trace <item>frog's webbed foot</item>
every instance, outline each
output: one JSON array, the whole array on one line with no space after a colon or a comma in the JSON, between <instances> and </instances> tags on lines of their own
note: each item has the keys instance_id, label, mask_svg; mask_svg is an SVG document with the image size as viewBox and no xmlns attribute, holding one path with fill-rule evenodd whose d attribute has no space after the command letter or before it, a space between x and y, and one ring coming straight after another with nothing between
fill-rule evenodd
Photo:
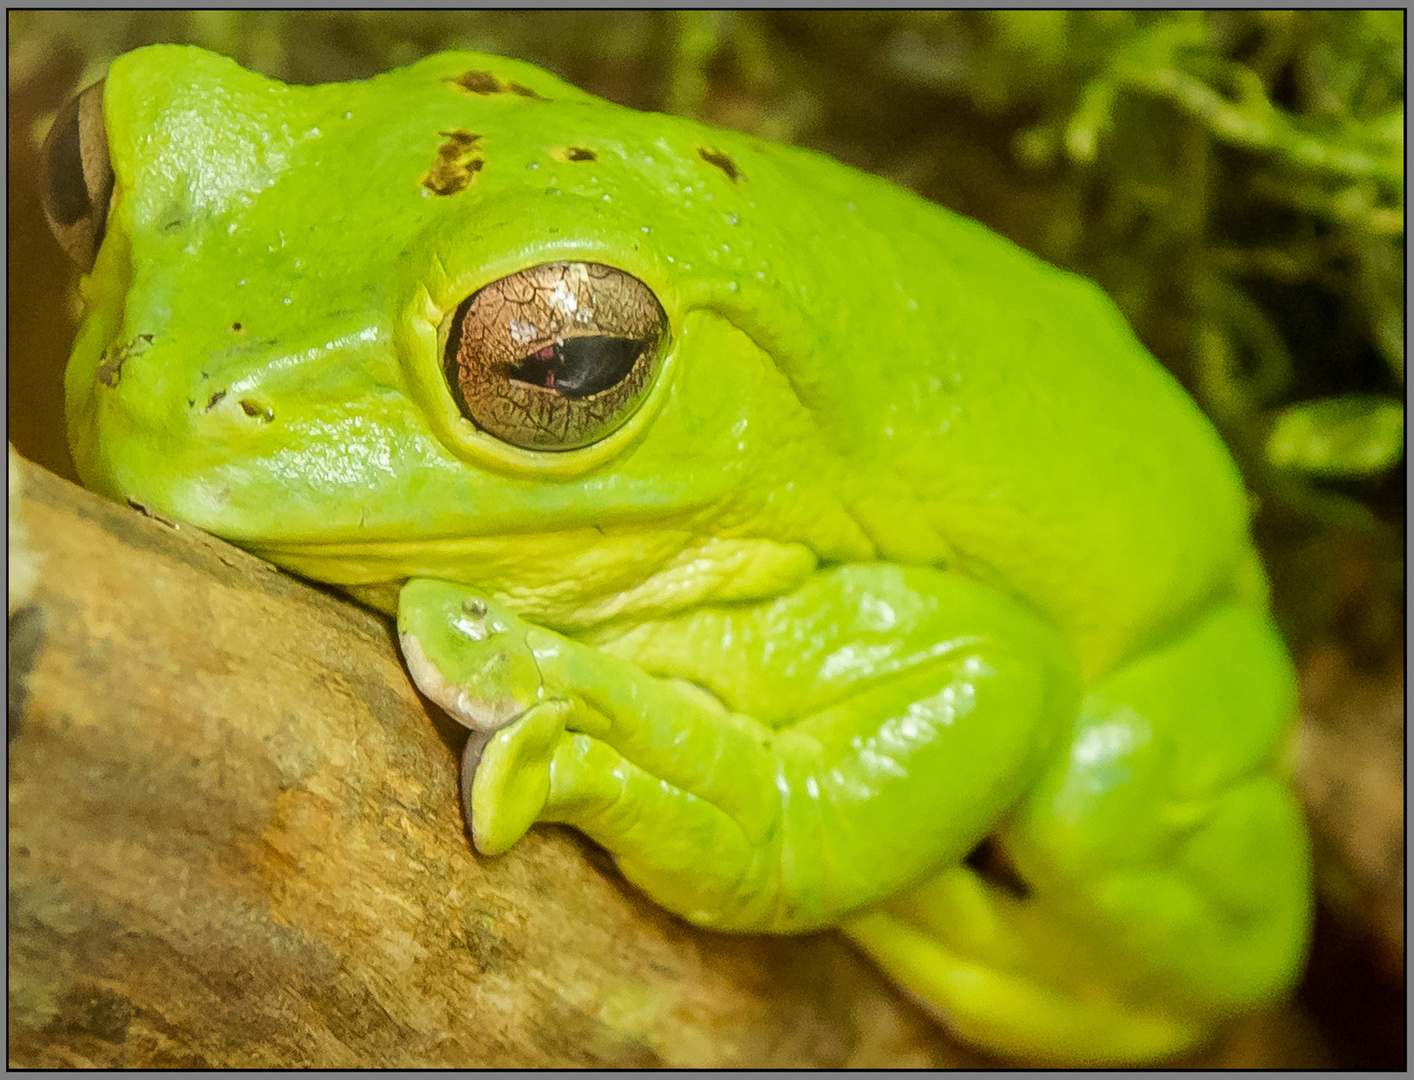
<instances>
[{"instance_id":1,"label":"frog's webbed foot","mask_svg":"<svg viewBox=\"0 0 1414 1080\"><path fill-rule=\"evenodd\" d=\"M710 848L742 840L740 825L775 790L759 745L764 729L740 716L725 724L721 707L683 686L655 679L629 665L528 623L496 601L466 586L416 578L401 590L398 621L401 645L410 673L421 691L471 732L463 752L460 795L467 826L476 848L485 855L506 851L538 819L568 821L585 828L583 818L607 815L617 823L627 816L647 825L657 820L672 839L666 847L691 849L695 842ZM703 763L715 762L737 782L703 775ZM750 757L756 763L752 783L740 783ZM675 831L670 820L685 812L682 828ZM640 837L659 830L639 827Z\"/></svg>"}]
</instances>

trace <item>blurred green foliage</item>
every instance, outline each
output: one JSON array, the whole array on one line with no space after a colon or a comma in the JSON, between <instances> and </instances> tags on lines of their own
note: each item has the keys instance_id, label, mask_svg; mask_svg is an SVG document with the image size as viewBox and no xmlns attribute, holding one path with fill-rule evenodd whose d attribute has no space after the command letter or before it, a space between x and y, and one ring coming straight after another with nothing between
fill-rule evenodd
<instances>
[{"instance_id":1,"label":"blurred green foliage","mask_svg":"<svg viewBox=\"0 0 1414 1080\"><path fill-rule=\"evenodd\" d=\"M10 93L48 77L66 83L52 107L123 51L151 41L195 42L288 82L361 78L443 48L470 48L522 57L625 105L687 114L773 139L814 146L970 214L1049 259L1101 282L1147 344L1197 396L1236 452L1261 511L1259 527L1282 599L1283 566L1301 568L1282 612L1289 635L1298 640L1321 633L1334 601L1307 579L1341 534L1357 533L1376 550L1389 589L1402 590L1404 359L1404 11L1394 10L823 12L819 11L10 12Z\"/></svg>"},{"instance_id":2,"label":"blurred green foliage","mask_svg":"<svg viewBox=\"0 0 1414 1080\"><path fill-rule=\"evenodd\" d=\"M1403 411L1400 403L1381 397L1361 395L1346 395L1326 398L1289 407L1280 414L1267 441L1266 456L1275 465L1331 476L1361 476L1379 472L1390 467L1403 453Z\"/></svg>"}]
</instances>

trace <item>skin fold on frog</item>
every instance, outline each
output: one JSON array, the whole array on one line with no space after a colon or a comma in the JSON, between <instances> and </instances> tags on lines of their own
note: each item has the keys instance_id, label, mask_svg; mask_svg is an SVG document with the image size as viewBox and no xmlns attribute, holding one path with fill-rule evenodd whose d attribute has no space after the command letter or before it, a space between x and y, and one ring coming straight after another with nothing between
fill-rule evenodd
<instances>
[{"instance_id":1,"label":"skin fold on frog","mask_svg":"<svg viewBox=\"0 0 1414 1080\"><path fill-rule=\"evenodd\" d=\"M536 821L567 822L605 847L635 886L691 923L717 930L792 933L836 925L965 1041L1045 1063L1157 1061L1204 1041L1229 1017L1281 997L1301 972L1310 924L1309 844L1283 759L1296 707L1292 668L1270 617L1241 478L1214 429L1093 284L1045 264L977 224L822 155L607 103L521 61L447 52L362 82L285 86L195 47L153 46L127 54L58 118L46 146L46 211L58 238L84 268L85 314L65 376L70 440L81 478L97 492L159 509L395 615L408 672L426 695L469 729L462 793L472 841L484 855L508 851Z\"/></svg>"}]
</instances>

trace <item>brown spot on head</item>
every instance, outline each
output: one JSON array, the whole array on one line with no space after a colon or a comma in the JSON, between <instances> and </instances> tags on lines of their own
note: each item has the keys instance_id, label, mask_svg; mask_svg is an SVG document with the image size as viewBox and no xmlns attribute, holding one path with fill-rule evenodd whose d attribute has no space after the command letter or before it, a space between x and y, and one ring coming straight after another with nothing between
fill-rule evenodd
<instances>
[{"instance_id":1,"label":"brown spot on head","mask_svg":"<svg viewBox=\"0 0 1414 1080\"><path fill-rule=\"evenodd\" d=\"M731 157L722 152L710 147L698 147L697 151L700 157L707 163L721 170L733 183L738 183L743 177L739 169Z\"/></svg>"},{"instance_id":2,"label":"brown spot on head","mask_svg":"<svg viewBox=\"0 0 1414 1080\"><path fill-rule=\"evenodd\" d=\"M459 76L443 80L458 87L467 92L482 95L489 95L501 92L501 86L499 80L489 71L468 71Z\"/></svg>"},{"instance_id":3,"label":"brown spot on head","mask_svg":"<svg viewBox=\"0 0 1414 1080\"><path fill-rule=\"evenodd\" d=\"M485 163L478 148L482 136L462 129L438 132L444 140L438 149L433 165L421 179L421 184L438 195L445 196L456 194L469 186Z\"/></svg>"},{"instance_id":4,"label":"brown spot on head","mask_svg":"<svg viewBox=\"0 0 1414 1080\"><path fill-rule=\"evenodd\" d=\"M108 388L116 386L120 379L122 365L127 356L121 352L106 352L103 360L95 372L96 381Z\"/></svg>"},{"instance_id":5,"label":"brown spot on head","mask_svg":"<svg viewBox=\"0 0 1414 1080\"><path fill-rule=\"evenodd\" d=\"M469 132L463 129L437 132L445 141L439 152L444 153L452 153L473 147L482 137L478 134Z\"/></svg>"},{"instance_id":6,"label":"brown spot on head","mask_svg":"<svg viewBox=\"0 0 1414 1080\"><path fill-rule=\"evenodd\" d=\"M553 150L551 156L559 160L570 163L587 162L595 162L598 156L594 150L580 146L569 146Z\"/></svg>"},{"instance_id":7,"label":"brown spot on head","mask_svg":"<svg viewBox=\"0 0 1414 1080\"><path fill-rule=\"evenodd\" d=\"M504 93L510 93L523 97L536 100L546 100L534 90L514 82L502 81L494 73L487 71L468 71L458 76L442 80L470 93L486 96Z\"/></svg>"}]
</instances>

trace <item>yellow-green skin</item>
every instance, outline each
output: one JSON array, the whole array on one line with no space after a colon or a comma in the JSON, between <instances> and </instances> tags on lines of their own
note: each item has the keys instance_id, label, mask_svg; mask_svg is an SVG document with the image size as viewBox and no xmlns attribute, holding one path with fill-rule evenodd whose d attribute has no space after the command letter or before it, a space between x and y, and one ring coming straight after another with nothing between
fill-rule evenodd
<instances>
[{"instance_id":1,"label":"yellow-green skin","mask_svg":"<svg viewBox=\"0 0 1414 1080\"><path fill-rule=\"evenodd\" d=\"M398 614L405 652L421 686L475 727L469 795L476 846L504 851L536 820L568 821L602 843L644 892L695 923L720 929L789 932L837 924L963 1037L1007 1055L1090 1063L1161 1058L1205 1038L1223 1018L1283 994L1301 969L1310 918L1308 842L1280 761L1295 706L1292 670L1268 616L1240 478L1213 429L1093 284L1049 267L978 225L820 155L605 103L519 61L451 52L360 83L286 87L198 49L156 45L115 60L103 96L116 191L67 378L72 449L86 484L154 506ZM561 259L611 264L646 283L667 313L672 341L651 392L625 425L595 444L563 453L515 449L463 419L442 374L438 326L473 291L516 270ZM439 195L424 183L451 131L480 135L461 190ZM988 835L1025 885L962 861Z\"/></svg>"}]
</instances>

